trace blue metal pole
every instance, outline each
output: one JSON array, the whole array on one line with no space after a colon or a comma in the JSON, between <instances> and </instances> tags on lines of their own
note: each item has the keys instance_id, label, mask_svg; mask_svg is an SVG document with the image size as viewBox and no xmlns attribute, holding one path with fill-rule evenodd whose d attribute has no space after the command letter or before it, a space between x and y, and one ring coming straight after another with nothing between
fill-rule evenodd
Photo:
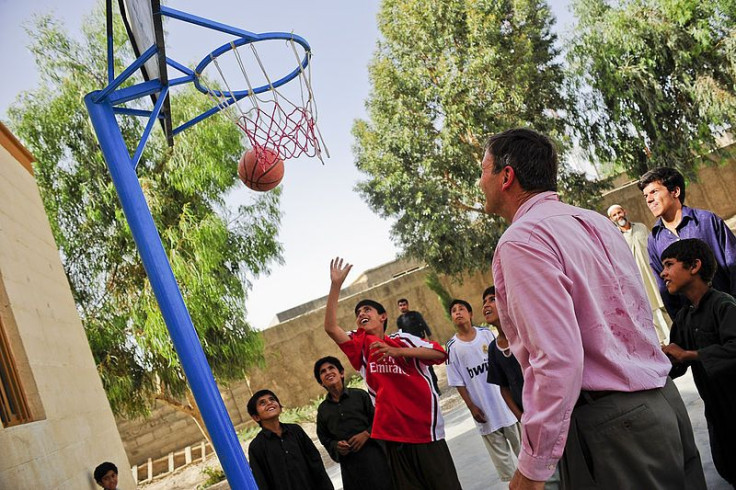
<instances>
[{"instance_id":1,"label":"blue metal pole","mask_svg":"<svg viewBox=\"0 0 736 490\"><path fill-rule=\"evenodd\" d=\"M99 100L100 92L92 92L85 97L85 102L101 148L121 203L160 308L194 396L212 440L215 449L232 490L257 490L257 486L248 465L203 351L159 236L132 162L115 117L112 104L106 99Z\"/></svg>"}]
</instances>

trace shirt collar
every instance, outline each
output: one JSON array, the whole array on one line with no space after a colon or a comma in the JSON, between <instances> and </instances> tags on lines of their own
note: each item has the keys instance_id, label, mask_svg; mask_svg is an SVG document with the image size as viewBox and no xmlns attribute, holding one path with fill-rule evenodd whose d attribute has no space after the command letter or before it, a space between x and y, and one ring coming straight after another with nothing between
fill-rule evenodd
<instances>
[{"instance_id":1,"label":"shirt collar","mask_svg":"<svg viewBox=\"0 0 736 490\"><path fill-rule=\"evenodd\" d=\"M342 393L340 397L340 400L342 400L349 397L348 387L344 387ZM337 401L337 402L333 400L328 392L325 398L325 400L331 403L337 403L340 401Z\"/></svg>"},{"instance_id":2,"label":"shirt collar","mask_svg":"<svg viewBox=\"0 0 736 490\"><path fill-rule=\"evenodd\" d=\"M539 203L540 204L551 201L557 202L559 201L559 197L555 191L545 191L534 195L525 201L518 209L513 217L512 222L516 222Z\"/></svg>"},{"instance_id":3,"label":"shirt collar","mask_svg":"<svg viewBox=\"0 0 736 490\"><path fill-rule=\"evenodd\" d=\"M702 309L703 305L712 294L714 290L711 286L702 297L699 302L697 306L690 305L693 309L694 311L698 311Z\"/></svg>"},{"instance_id":4,"label":"shirt collar","mask_svg":"<svg viewBox=\"0 0 736 490\"><path fill-rule=\"evenodd\" d=\"M268 429L262 428L264 435L270 439L274 438L278 438L278 437L275 433ZM288 432L290 432L289 431L286 425L280 423L281 427L282 434Z\"/></svg>"},{"instance_id":5,"label":"shirt collar","mask_svg":"<svg viewBox=\"0 0 736 490\"><path fill-rule=\"evenodd\" d=\"M689 220L693 220L697 226L698 222L697 216L693 209L683 205L681 212L682 217L681 221L676 228L678 229L682 227L684 223ZM658 228L664 228L663 220L660 216L653 226L653 231Z\"/></svg>"}]
</instances>

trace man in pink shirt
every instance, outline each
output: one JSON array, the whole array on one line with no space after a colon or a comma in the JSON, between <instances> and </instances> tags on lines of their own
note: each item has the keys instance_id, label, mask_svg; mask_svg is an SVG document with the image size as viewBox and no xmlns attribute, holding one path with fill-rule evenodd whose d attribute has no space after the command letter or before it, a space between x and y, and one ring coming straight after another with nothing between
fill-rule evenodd
<instances>
[{"instance_id":1,"label":"man in pink shirt","mask_svg":"<svg viewBox=\"0 0 736 490\"><path fill-rule=\"evenodd\" d=\"M603 215L561 203L556 193L557 154L549 138L528 129L513 129L493 136L488 140L479 184L486 198L485 211L499 215L511 224L497 245L492 266L501 323L524 374L522 451L510 489L542 489L559 460L563 489L706 489L703 471L687 412L677 389L667 375L671 365L659 347L650 308L635 261L619 231Z\"/></svg>"}]
</instances>

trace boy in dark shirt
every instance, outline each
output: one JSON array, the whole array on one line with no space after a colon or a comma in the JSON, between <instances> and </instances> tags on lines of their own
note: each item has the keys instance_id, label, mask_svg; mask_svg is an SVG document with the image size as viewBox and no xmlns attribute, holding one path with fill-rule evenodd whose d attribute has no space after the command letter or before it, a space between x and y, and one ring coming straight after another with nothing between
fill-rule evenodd
<instances>
[{"instance_id":1,"label":"boy in dark shirt","mask_svg":"<svg viewBox=\"0 0 736 490\"><path fill-rule=\"evenodd\" d=\"M510 350L508 341L500 325L499 315L495 302L495 286L490 286L483 293L483 312L486 322L496 328L498 332L497 338L488 346L488 365L487 383L499 385L502 397L511 411L521 423L523 411L522 394L524 380L520 365ZM545 482L544 490L558 490L560 486L559 465L552 476Z\"/></svg>"},{"instance_id":2,"label":"boy in dark shirt","mask_svg":"<svg viewBox=\"0 0 736 490\"><path fill-rule=\"evenodd\" d=\"M674 364L669 376L673 378L682 376L690 366L697 389L704 403L706 420L708 426L713 462L720 475L732 485L736 486L736 300L729 294L713 289L711 284L716 268L715 256L707 244L699 239L683 239L675 242L665 249L661 256L663 268L661 276L669 293L683 295L690 302L677 313L670 334L670 344L662 348Z\"/></svg>"},{"instance_id":3,"label":"boy in dark shirt","mask_svg":"<svg viewBox=\"0 0 736 490\"><path fill-rule=\"evenodd\" d=\"M295 424L282 424L279 420L282 407L276 395L271 390L260 390L251 397L247 404L247 411L262 429L249 446L248 459L259 490L335 490L327 474L319 452L301 427Z\"/></svg>"},{"instance_id":4,"label":"boy in dark shirt","mask_svg":"<svg viewBox=\"0 0 736 490\"><path fill-rule=\"evenodd\" d=\"M482 294L483 306L483 313L487 323L497 328L498 333L497 338L488 346L488 361L489 365L487 377L487 382L499 386L503 398L509 408L520 422L523 411L522 397L523 377L519 363L510 351L509 343L500 325L499 316L495 304L495 286L490 286Z\"/></svg>"},{"instance_id":5,"label":"boy in dark shirt","mask_svg":"<svg viewBox=\"0 0 736 490\"><path fill-rule=\"evenodd\" d=\"M344 387L344 369L338 358L327 356L315 361L314 374L316 381L327 390L328 394L319 406L317 414L317 434L320 441L327 450L333 460L340 463L343 486L343 490L392 490L391 475L384 451L376 440L369 438L373 422L374 407L368 393L362 389Z\"/></svg>"}]
</instances>

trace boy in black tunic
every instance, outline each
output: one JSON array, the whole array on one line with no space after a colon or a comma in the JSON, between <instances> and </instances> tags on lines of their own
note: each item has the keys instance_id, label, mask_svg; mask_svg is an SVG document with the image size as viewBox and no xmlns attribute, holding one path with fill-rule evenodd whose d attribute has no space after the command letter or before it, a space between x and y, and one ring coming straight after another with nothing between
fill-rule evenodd
<instances>
[{"instance_id":1,"label":"boy in black tunic","mask_svg":"<svg viewBox=\"0 0 736 490\"><path fill-rule=\"evenodd\" d=\"M326 356L316 361L314 368L314 376L318 383L328 391L326 398L319 406L317 416L317 436L333 460L340 463L343 486L343 490L392 490L391 474L385 453L378 441L369 438L373 422L374 406L367 391L355 388L347 388L344 384L344 369L340 361L332 356Z\"/></svg>"},{"instance_id":2,"label":"boy in black tunic","mask_svg":"<svg viewBox=\"0 0 736 490\"><path fill-rule=\"evenodd\" d=\"M321 456L311 440L299 425L280 423L279 418L282 407L276 395L271 390L260 390L251 397L247 404L248 413L263 428L249 445L248 459L259 490L335 490L326 472Z\"/></svg>"},{"instance_id":3,"label":"boy in black tunic","mask_svg":"<svg viewBox=\"0 0 736 490\"><path fill-rule=\"evenodd\" d=\"M677 313L670 334L670 344L662 348L674 363L670 375L673 379L680 376L691 366L694 381L705 406L705 415L708 426L713 462L720 475L732 485L736 487L736 300L729 294L713 289L710 284L716 269L716 263L712 252L706 243L697 239L685 239L675 242L663 251L661 259L664 267L661 275L670 294L679 294L689 299L690 305L685 306Z\"/></svg>"}]
</instances>

